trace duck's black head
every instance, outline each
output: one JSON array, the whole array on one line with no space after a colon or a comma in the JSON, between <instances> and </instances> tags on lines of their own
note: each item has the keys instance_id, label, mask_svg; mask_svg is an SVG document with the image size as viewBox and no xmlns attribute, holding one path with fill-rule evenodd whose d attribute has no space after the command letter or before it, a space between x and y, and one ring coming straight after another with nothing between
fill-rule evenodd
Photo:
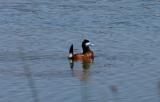
<instances>
[{"instance_id":1,"label":"duck's black head","mask_svg":"<svg viewBox=\"0 0 160 102\"><path fill-rule=\"evenodd\" d=\"M84 39L82 43L82 44L83 53L87 53L85 52L90 51L89 45L90 46L91 45L89 41L90 40Z\"/></svg>"}]
</instances>

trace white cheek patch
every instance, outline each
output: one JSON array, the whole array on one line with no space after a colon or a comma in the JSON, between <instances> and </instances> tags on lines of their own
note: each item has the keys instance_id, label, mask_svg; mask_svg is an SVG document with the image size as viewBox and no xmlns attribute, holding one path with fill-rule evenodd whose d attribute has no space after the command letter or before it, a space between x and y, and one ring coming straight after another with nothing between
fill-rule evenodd
<instances>
[{"instance_id":1,"label":"white cheek patch","mask_svg":"<svg viewBox=\"0 0 160 102\"><path fill-rule=\"evenodd\" d=\"M89 42L84 45L88 46L90 45L90 42Z\"/></svg>"}]
</instances>

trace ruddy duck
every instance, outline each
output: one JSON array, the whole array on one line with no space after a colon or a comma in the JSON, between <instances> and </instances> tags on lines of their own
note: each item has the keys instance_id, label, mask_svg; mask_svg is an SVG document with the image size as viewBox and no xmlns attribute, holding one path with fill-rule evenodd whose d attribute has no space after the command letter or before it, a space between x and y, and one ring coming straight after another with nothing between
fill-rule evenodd
<instances>
[{"instance_id":1,"label":"ruddy duck","mask_svg":"<svg viewBox=\"0 0 160 102\"><path fill-rule=\"evenodd\" d=\"M93 45L88 41L90 40L84 39L82 43L82 46L83 52L81 53L74 54L73 47L73 43L71 46L69 50L69 57L68 58L74 61L79 61L77 60L84 61L89 61L89 62L93 61L94 57L94 55L93 51L88 47L91 45Z\"/></svg>"}]
</instances>

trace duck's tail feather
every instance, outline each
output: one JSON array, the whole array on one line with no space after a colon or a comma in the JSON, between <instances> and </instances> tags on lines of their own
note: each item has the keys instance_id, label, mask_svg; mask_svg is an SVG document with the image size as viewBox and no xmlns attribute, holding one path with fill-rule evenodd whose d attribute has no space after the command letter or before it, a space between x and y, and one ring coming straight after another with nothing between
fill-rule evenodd
<instances>
[{"instance_id":1,"label":"duck's tail feather","mask_svg":"<svg viewBox=\"0 0 160 102\"><path fill-rule=\"evenodd\" d=\"M73 43L70 47L69 52L69 57L67 58L71 59L73 56Z\"/></svg>"}]
</instances>

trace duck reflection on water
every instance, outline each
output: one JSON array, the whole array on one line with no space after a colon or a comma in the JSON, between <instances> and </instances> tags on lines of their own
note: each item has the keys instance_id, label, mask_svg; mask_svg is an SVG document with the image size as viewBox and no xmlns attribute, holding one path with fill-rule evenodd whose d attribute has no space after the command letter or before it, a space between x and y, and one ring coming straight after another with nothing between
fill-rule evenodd
<instances>
[{"instance_id":1,"label":"duck reflection on water","mask_svg":"<svg viewBox=\"0 0 160 102\"><path fill-rule=\"evenodd\" d=\"M82 68L81 68L77 70L77 67L75 70L74 65L75 62L71 60L70 61L70 66L72 73L72 75L77 77L82 81L88 80L89 78L90 72L89 74L90 70L91 64L93 64L93 60L91 61L82 61Z\"/></svg>"}]
</instances>

